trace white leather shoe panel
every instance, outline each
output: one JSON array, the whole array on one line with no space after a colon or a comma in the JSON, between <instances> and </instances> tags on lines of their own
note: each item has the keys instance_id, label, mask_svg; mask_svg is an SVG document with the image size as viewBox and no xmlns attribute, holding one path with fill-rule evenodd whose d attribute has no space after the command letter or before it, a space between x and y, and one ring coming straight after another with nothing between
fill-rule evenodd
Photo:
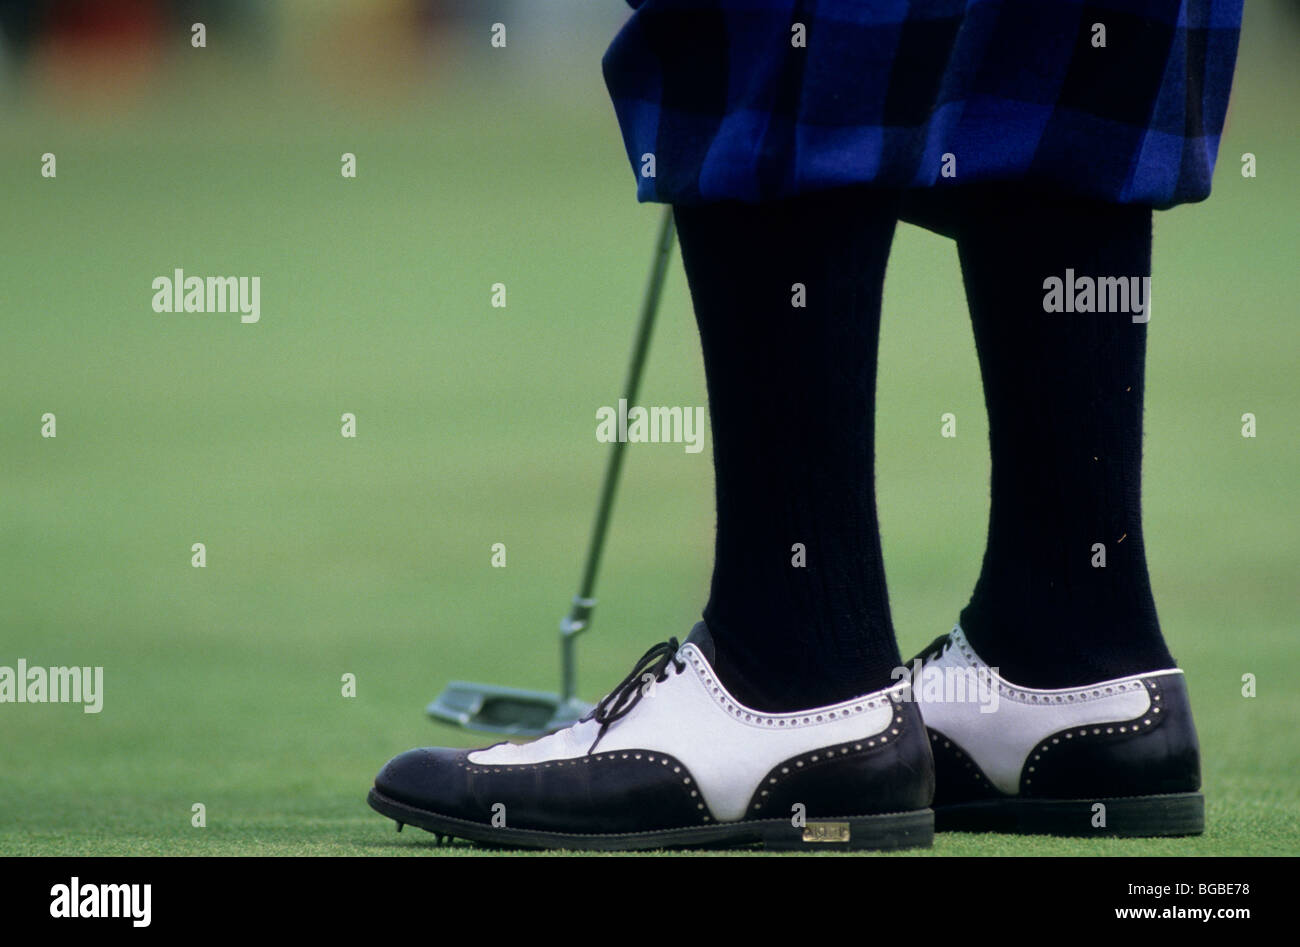
<instances>
[{"instance_id":1,"label":"white leather shoe panel","mask_svg":"<svg viewBox=\"0 0 1300 947\"><path fill-rule=\"evenodd\" d=\"M599 725L592 721L584 721L524 744L504 743L472 752L468 756L469 761L478 765L517 765L537 763L551 760L576 758L585 754L599 732Z\"/></svg>"},{"instance_id":2,"label":"white leather shoe panel","mask_svg":"<svg viewBox=\"0 0 1300 947\"><path fill-rule=\"evenodd\" d=\"M951 644L940 657L924 666L920 683L915 691L925 724L959 746L978 765L998 790L1013 795L1019 794L1021 773L1034 747L1047 736L1066 729L1129 720L1145 713L1151 706L1149 691L1140 678L1183 673L1176 669L1146 673L1077 688L1050 690L1019 687L1003 679L975 654L958 625L951 634ZM990 686L997 690L997 705L993 711L985 714L977 701L947 702L926 697L937 692L933 678L946 672L987 674Z\"/></svg>"},{"instance_id":3,"label":"white leather shoe panel","mask_svg":"<svg viewBox=\"0 0 1300 947\"><path fill-rule=\"evenodd\" d=\"M597 747L597 753L618 750L655 750L675 757L689 769L713 818L721 822L740 819L763 776L784 759L835 744L875 738L889 727L897 707L889 695L904 693L906 683L861 698L793 714L763 714L738 704L715 677L699 649L689 642L677 652L687 670L670 674L627 715L611 725ZM482 765L517 765L585 755L600 728L592 720L528 744L503 744L470 754L470 762Z\"/></svg>"}]
</instances>

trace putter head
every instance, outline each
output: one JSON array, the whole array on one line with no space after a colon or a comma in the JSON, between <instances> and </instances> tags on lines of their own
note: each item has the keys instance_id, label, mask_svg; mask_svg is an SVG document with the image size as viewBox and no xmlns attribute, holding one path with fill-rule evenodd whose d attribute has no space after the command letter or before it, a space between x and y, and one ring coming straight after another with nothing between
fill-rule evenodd
<instances>
[{"instance_id":1,"label":"putter head","mask_svg":"<svg viewBox=\"0 0 1300 947\"><path fill-rule=\"evenodd\" d=\"M459 681L453 681L426 709L426 713L436 720L464 728L513 736L541 736L569 726L590 711L592 706L575 698L565 700L559 694Z\"/></svg>"}]
</instances>

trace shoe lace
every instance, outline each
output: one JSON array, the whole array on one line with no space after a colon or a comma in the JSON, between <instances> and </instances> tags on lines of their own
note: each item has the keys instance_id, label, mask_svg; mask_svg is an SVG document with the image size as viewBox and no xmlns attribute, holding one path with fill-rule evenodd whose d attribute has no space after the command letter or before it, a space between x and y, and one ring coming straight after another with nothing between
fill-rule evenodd
<instances>
[{"instance_id":1,"label":"shoe lace","mask_svg":"<svg viewBox=\"0 0 1300 947\"><path fill-rule=\"evenodd\" d=\"M639 660L631 672L581 720L595 720L601 726L588 752L590 754L613 723L625 716L638 704L646 692L643 686L643 676L651 674L655 682L661 683L666 680L670 663L678 673L685 671L685 664L676 656L679 649L678 639L672 636L668 641L659 643L650 648Z\"/></svg>"},{"instance_id":2,"label":"shoe lace","mask_svg":"<svg viewBox=\"0 0 1300 947\"><path fill-rule=\"evenodd\" d=\"M945 633L937 638L929 645L920 652L919 658L923 664L934 661L941 657L952 645L951 633Z\"/></svg>"}]
</instances>

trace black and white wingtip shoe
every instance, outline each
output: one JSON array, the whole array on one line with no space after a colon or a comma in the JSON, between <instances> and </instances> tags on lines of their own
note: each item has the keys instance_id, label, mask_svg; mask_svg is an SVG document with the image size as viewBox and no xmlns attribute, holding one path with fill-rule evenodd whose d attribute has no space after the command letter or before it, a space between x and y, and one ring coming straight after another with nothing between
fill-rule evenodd
<instances>
[{"instance_id":1,"label":"black and white wingtip shoe","mask_svg":"<svg viewBox=\"0 0 1300 947\"><path fill-rule=\"evenodd\" d=\"M931 845L933 834L933 762L919 713L907 698L907 682L850 701L790 714L764 714L739 704L719 681L711 668L712 643L702 622L679 649L675 639L651 648L627 677L587 718L564 730L526 744L501 743L474 751L439 748L413 749L394 758L378 774L368 802L382 814L440 835L509 847L620 850L689 846L726 847L754 843L782 849L888 849Z\"/></svg>"},{"instance_id":2,"label":"black and white wingtip shoe","mask_svg":"<svg viewBox=\"0 0 1300 947\"><path fill-rule=\"evenodd\" d=\"M923 668L913 687L931 740L936 769L936 828L942 830L1068 835L1162 836L1200 834L1204 827L1204 799L1200 792L1199 748L1182 670L1159 670L1074 688L1047 690L1014 686L978 657L959 626L918 656Z\"/></svg>"}]
</instances>

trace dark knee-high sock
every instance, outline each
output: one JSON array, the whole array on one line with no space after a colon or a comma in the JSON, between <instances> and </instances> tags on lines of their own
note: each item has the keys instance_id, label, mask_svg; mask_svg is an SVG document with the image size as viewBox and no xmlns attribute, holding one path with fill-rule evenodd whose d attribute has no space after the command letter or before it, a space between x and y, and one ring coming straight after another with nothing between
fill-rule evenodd
<instances>
[{"instance_id":1,"label":"dark knee-high sock","mask_svg":"<svg viewBox=\"0 0 1300 947\"><path fill-rule=\"evenodd\" d=\"M717 522L715 564L705 617L717 648L717 673L739 700L755 708L779 713L845 700L889 685L900 661L890 619L875 508L873 465L874 399L881 288L896 214L894 198L858 189L755 207L732 204L676 208L680 244L702 342L710 405L716 484Z\"/></svg>"},{"instance_id":2,"label":"dark knee-high sock","mask_svg":"<svg viewBox=\"0 0 1300 947\"><path fill-rule=\"evenodd\" d=\"M1045 312L1045 279L1056 277L1141 277L1150 275L1151 217L1150 209L1005 197L971 215L957 239L985 388L992 456L991 516L982 572L960 622L979 654L1012 681L1031 687L1067 687L1174 665L1160 632L1146 564L1140 508L1143 395L1147 326L1126 313Z\"/></svg>"}]
</instances>

